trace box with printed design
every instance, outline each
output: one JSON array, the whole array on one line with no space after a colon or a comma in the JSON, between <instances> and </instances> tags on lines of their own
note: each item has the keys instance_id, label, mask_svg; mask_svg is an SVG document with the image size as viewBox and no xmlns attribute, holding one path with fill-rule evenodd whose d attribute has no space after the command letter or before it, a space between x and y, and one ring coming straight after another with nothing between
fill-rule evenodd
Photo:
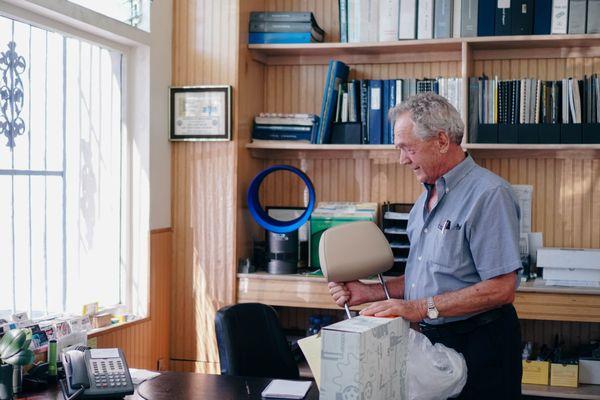
<instances>
[{"instance_id":1,"label":"box with printed design","mask_svg":"<svg viewBox=\"0 0 600 400\"><path fill-rule=\"evenodd\" d=\"M358 316L323 328L321 332L322 341L321 358L320 400L348 400L359 399L382 400L407 400L406 383L407 369L406 365L409 323L401 318L379 318Z\"/></svg>"}]
</instances>

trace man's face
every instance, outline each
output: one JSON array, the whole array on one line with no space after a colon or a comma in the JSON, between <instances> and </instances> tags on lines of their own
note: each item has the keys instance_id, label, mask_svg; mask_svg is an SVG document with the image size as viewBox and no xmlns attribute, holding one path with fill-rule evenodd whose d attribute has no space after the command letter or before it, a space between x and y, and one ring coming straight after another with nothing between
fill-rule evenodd
<instances>
[{"instance_id":1,"label":"man's face","mask_svg":"<svg viewBox=\"0 0 600 400\"><path fill-rule=\"evenodd\" d=\"M440 144L437 138L424 141L414 134L414 124L410 118L409 114L402 114L396 121L394 127L394 139L395 147L400 150L400 163L409 166L415 174L417 179L422 183L434 184L437 179L442 175L441 172L444 164L442 156L440 152Z\"/></svg>"}]
</instances>

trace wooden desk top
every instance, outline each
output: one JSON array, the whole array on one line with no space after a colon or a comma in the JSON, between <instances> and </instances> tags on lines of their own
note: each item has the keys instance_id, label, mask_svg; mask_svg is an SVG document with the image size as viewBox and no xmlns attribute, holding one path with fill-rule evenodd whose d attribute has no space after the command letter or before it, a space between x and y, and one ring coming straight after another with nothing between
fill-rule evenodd
<instances>
[{"instance_id":1,"label":"wooden desk top","mask_svg":"<svg viewBox=\"0 0 600 400\"><path fill-rule=\"evenodd\" d=\"M192 399L215 400L238 399L257 400L261 399L261 392L272 379L266 378L238 377L230 376L201 374L181 372L164 372L160 376L144 382L137 387L134 395L125 397L126 400L155 400ZM24 393L17 399L38 400L63 400L63 395L56 385L43 392L37 393ZM319 393L314 382L304 400L318 400Z\"/></svg>"}]
</instances>

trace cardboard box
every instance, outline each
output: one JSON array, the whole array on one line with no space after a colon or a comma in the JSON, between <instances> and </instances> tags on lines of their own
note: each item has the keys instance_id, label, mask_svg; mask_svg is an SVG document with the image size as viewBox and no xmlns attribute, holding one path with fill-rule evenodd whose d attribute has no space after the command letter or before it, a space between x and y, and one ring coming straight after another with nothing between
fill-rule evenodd
<instances>
[{"instance_id":1,"label":"cardboard box","mask_svg":"<svg viewBox=\"0 0 600 400\"><path fill-rule=\"evenodd\" d=\"M522 378L522 383L529 384L549 385L550 367L550 362L546 361L538 361L522 360L523 373Z\"/></svg>"},{"instance_id":2,"label":"cardboard box","mask_svg":"<svg viewBox=\"0 0 600 400\"><path fill-rule=\"evenodd\" d=\"M543 276L547 285L562 285L592 287L600 287L600 250L596 249L570 249L548 248L539 248L537 254L537 268L543 268Z\"/></svg>"},{"instance_id":3,"label":"cardboard box","mask_svg":"<svg viewBox=\"0 0 600 400\"><path fill-rule=\"evenodd\" d=\"M112 317L110 313L100 313L102 314L97 314L92 317L92 327L96 329L97 328L105 327L106 326L111 325L112 321L111 322Z\"/></svg>"},{"instance_id":4,"label":"cardboard box","mask_svg":"<svg viewBox=\"0 0 600 400\"><path fill-rule=\"evenodd\" d=\"M600 385L600 359L581 358L579 361L579 383L585 384L589 384Z\"/></svg>"},{"instance_id":5,"label":"cardboard box","mask_svg":"<svg viewBox=\"0 0 600 400\"><path fill-rule=\"evenodd\" d=\"M310 266L314 268L320 267L319 256L319 245L322 234L325 230L334 226L350 222L361 221L365 220L370 221L377 222L377 217L378 203L334 202L320 202L311 215L310 224Z\"/></svg>"},{"instance_id":6,"label":"cardboard box","mask_svg":"<svg viewBox=\"0 0 600 400\"><path fill-rule=\"evenodd\" d=\"M409 323L401 318L380 318L359 316L322 328L321 333L322 343L321 356L320 400L359 399L382 400L407 400L406 382L407 374L407 350Z\"/></svg>"},{"instance_id":7,"label":"cardboard box","mask_svg":"<svg viewBox=\"0 0 600 400\"><path fill-rule=\"evenodd\" d=\"M578 387L578 374L579 366L576 364L561 364L551 363L550 381L550 385L553 386L574 387Z\"/></svg>"}]
</instances>

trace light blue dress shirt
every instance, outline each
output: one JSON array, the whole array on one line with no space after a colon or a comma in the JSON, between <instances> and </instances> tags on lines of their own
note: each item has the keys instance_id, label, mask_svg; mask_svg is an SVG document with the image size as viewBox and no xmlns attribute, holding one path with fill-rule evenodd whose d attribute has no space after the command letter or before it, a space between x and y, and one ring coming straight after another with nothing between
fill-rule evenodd
<instances>
[{"instance_id":1,"label":"light blue dress shirt","mask_svg":"<svg viewBox=\"0 0 600 400\"><path fill-rule=\"evenodd\" d=\"M426 190L418 199L410 213L407 229L411 245L405 275L405 299L421 299L470 286L482 281L518 270L522 267L519 250L519 221L520 211L516 197L509 183L488 170L477 165L468 154L464 160L435 182L438 200L431 212L426 208L433 186L425 184ZM425 321L434 325L469 318L471 314L459 317L442 317Z\"/></svg>"}]
</instances>

